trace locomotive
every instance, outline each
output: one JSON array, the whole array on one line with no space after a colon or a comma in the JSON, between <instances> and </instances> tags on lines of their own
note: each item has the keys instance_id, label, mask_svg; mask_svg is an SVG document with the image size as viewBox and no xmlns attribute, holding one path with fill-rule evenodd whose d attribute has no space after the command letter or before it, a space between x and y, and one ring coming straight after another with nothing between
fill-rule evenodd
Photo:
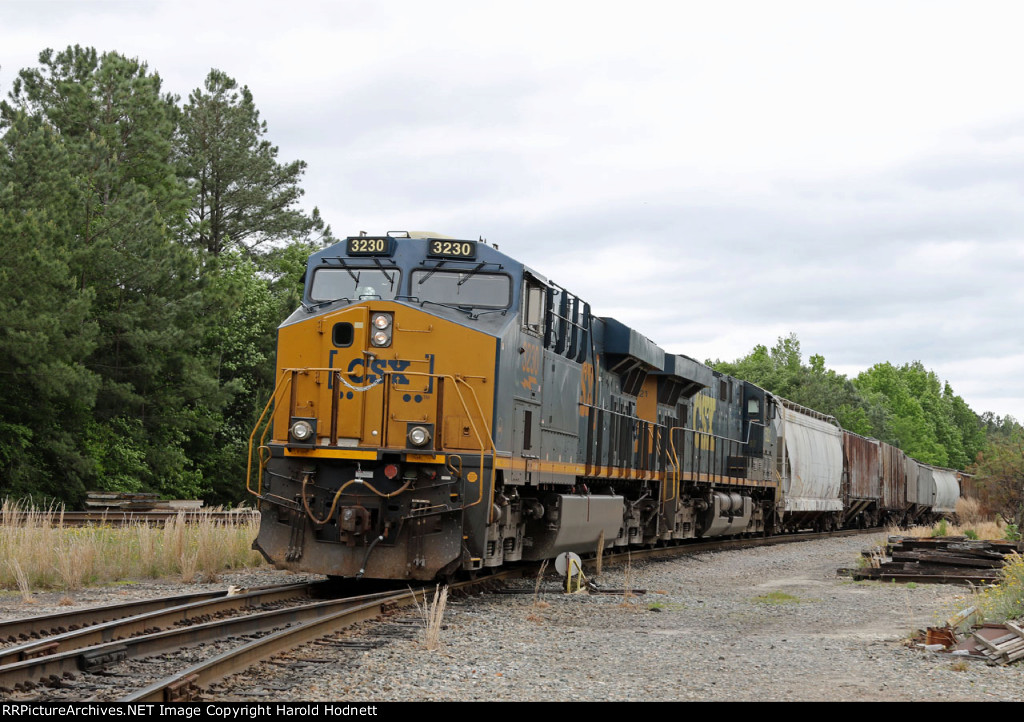
<instances>
[{"instance_id":1,"label":"locomotive","mask_svg":"<svg viewBox=\"0 0 1024 722\"><path fill-rule=\"evenodd\" d=\"M594 316L587 302L488 243L417 232L393 232L380 236L356 235L311 255L301 305L278 329L276 388L251 438L247 489L258 498L262 523L253 547L277 567L347 578L434 580L557 555L721 536L760 535L809 528L823 530L930 519L953 513L960 486L956 471L921 465L893 446L845 431L830 417L790 402L750 383L725 375L687 356L670 353L614 318Z\"/></svg>"}]
</instances>

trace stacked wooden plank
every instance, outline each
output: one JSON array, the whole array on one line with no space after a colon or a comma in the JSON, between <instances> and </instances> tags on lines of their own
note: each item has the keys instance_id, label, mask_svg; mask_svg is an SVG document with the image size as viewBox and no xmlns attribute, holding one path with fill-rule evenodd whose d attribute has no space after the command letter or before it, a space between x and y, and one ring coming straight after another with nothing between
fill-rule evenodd
<instances>
[{"instance_id":1,"label":"stacked wooden plank","mask_svg":"<svg viewBox=\"0 0 1024 722\"><path fill-rule=\"evenodd\" d=\"M972 638L977 650L992 664L1005 665L1024 659L1024 629L1014 622L1008 621L1000 625L985 625L984 629L990 633L984 635L981 630L976 631Z\"/></svg>"},{"instance_id":2,"label":"stacked wooden plank","mask_svg":"<svg viewBox=\"0 0 1024 722\"><path fill-rule=\"evenodd\" d=\"M133 510L140 511L151 510L159 499L159 495L154 493L107 492L100 491L88 491L85 503L86 509L115 509L129 511Z\"/></svg>"},{"instance_id":3,"label":"stacked wooden plank","mask_svg":"<svg viewBox=\"0 0 1024 722\"><path fill-rule=\"evenodd\" d=\"M85 503L86 509L91 510L148 511L153 510L180 510L191 511L200 509L203 505L203 500L161 500L158 494L152 493L139 493L88 491Z\"/></svg>"},{"instance_id":4,"label":"stacked wooden plank","mask_svg":"<svg viewBox=\"0 0 1024 722\"><path fill-rule=\"evenodd\" d=\"M1024 551L1024 545L1018 542L982 540L972 540L962 537L920 538L910 537L890 537L887 552L890 561L877 562L865 568L852 571L854 579L875 579L883 581L986 584L997 582L1006 557L1013 553Z\"/></svg>"}]
</instances>

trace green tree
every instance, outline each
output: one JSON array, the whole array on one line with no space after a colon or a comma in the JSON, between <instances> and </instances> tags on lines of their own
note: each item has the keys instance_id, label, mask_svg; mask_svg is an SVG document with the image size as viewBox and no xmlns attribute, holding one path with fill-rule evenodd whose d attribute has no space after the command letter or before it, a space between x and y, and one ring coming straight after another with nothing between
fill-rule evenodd
<instances>
[{"instance_id":1,"label":"green tree","mask_svg":"<svg viewBox=\"0 0 1024 722\"><path fill-rule=\"evenodd\" d=\"M304 192L299 184L307 164L300 160L284 163L278 162L278 148L265 139L267 124L261 120L248 86L239 88L237 82L215 68L207 77L203 87L192 91L184 108L178 138L178 151L184 175L191 183L192 199L186 235L190 242L214 255L233 249L257 257L284 241L330 239L330 228L325 226L316 207L308 217L297 204Z\"/></svg>"},{"instance_id":2,"label":"green tree","mask_svg":"<svg viewBox=\"0 0 1024 722\"><path fill-rule=\"evenodd\" d=\"M858 375L855 382L858 389L865 392L874 392L881 401L889 416L893 434L899 445L907 454L924 463L945 466L948 461L948 455L944 447L939 443L934 415L935 406L934 399L927 398L929 393L936 391L933 384L938 384L932 373L930 378L920 364L898 368L885 361L876 365Z\"/></svg>"},{"instance_id":3,"label":"green tree","mask_svg":"<svg viewBox=\"0 0 1024 722\"><path fill-rule=\"evenodd\" d=\"M176 98L161 93L161 79L138 60L75 46L57 54L48 49L40 54L40 67L20 71L7 102L0 105L0 118L8 126L21 114L37 125L53 128L61 145L66 168L79 195L67 211L70 236L64 239L69 268L80 292L91 294L90 318L97 328L94 345L81 362L101 379L86 442L97 472L94 483L124 485L125 479L139 477L144 488L171 494L194 496L204 490L201 474L187 451L189 439L213 423L228 394L217 383L211 358L203 356L204 325L213 321L207 311L212 302L202 270L202 257L176 241L185 225L189 202L188 187L177 178L172 146L178 117ZM108 439L119 439L124 453L104 453ZM53 198L48 211L55 215L66 199Z\"/></svg>"},{"instance_id":4,"label":"green tree","mask_svg":"<svg viewBox=\"0 0 1024 722\"><path fill-rule=\"evenodd\" d=\"M731 363L716 361L712 365L718 370L750 382L797 403L835 417L844 428L865 435L875 435L886 427L884 413L867 402L848 378L826 368L824 357L816 354L809 358L810 365L803 364L800 342L794 333L786 337L780 337L770 351L763 345L757 345L749 355Z\"/></svg>"},{"instance_id":5,"label":"green tree","mask_svg":"<svg viewBox=\"0 0 1024 722\"><path fill-rule=\"evenodd\" d=\"M985 433L982 421L953 390L948 383L943 383L934 372L926 369L918 360L898 367L888 363L877 364L856 377L855 384L862 394L875 394L884 406L891 420L893 434L904 451L916 459L928 464L963 469L973 462L985 444Z\"/></svg>"},{"instance_id":6,"label":"green tree","mask_svg":"<svg viewBox=\"0 0 1024 722\"><path fill-rule=\"evenodd\" d=\"M306 257L331 237L316 211L307 216L297 207L304 162L279 163L248 89L215 70L182 111L177 98L162 92L160 77L137 59L77 46L41 52L38 66L20 71L0 109L0 228L7 253L0 263L0 370L11 382L0 390L0 488L16 494L51 494L74 504L88 487L127 491L142 490L227 502L241 499L247 437L274 384L275 325L297 305Z\"/></svg>"},{"instance_id":7,"label":"green tree","mask_svg":"<svg viewBox=\"0 0 1024 722\"><path fill-rule=\"evenodd\" d=\"M64 499L81 496L94 468L81 439L90 418L100 379L81 362L96 347L97 325L90 317L94 292L79 287L71 269L69 250L75 239L70 210L81 201L81 192L69 170L70 161L54 128L13 110L0 143L0 235L5 253L0 254L0 476L0 493L17 497L31 495Z\"/></svg>"},{"instance_id":8,"label":"green tree","mask_svg":"<svg viewBox=\"0 0 1024 722\"><path fill-rule=\"evenodd\" d=\"M1006 522L1016 524L1018 529L1024 528L1024 429L1010 418L1006 424L1000 424L1000 433L994 434L986 447L978 456L978 461L971 470L976 475L975 484L985 504L996 511Z\"/></svg>"},{"instance_id":9,"label":"green tree","mask_svg":"<svg viewBox=\"0 0 1024 722\"><path fill-rule=\"evenodd\" d=\"M986 429L998 428L1002 421L989 414L985 420L979 418L953 390L918 361L898 367L887 362L875 365L852 380L827 368L824 357L817 354L811 356L808 364L803 364L799 340L794 334L779 338L772 350L760 344L748 355L734 362L708 362L718 370L748 381L802 405L835 417L843 428L899 446L915 459L928 464L964 469L973 461L986 443Z\"/></svg>"}]
</instances>

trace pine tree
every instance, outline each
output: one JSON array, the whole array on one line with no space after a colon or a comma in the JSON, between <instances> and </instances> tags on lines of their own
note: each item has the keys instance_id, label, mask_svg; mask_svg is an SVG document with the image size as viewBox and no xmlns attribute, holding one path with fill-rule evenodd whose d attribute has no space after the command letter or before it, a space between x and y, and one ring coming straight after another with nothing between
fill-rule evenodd
<instances>
[{"instance_id":1,"label":"pine tree","mask_svg":"<svg viewBox=\"0 0 1024 722\"><path fill-rule=\"evenodd\" d=\"M295 241L321 242L330 239L330 229L324 225L316 208L308 217L297 205L304 191L298 186L307 164L300 160L284 163L278 161L278 148L265 139L267 125L260 118L247 85L239 88L237 82L215 68L207 76L203 88L192 92L184 109L178 141L178 150L184 174L191 182L192 199L187 236L192 243L215 255L234 249L256 258L282 242Z\"/></svg>"},{"instance_id":2,"label":"pine tree","mask_svg":"<svg viewBox=\"0 0 1024 722\"><path fill-rule=\"evenodd\" d=\"M218 424L217 413L228 395L217 383L212 362L201 345L213 300L207 296L201 256L177 241L185 225L189 201L188 187L177 178L172 148L178 113L175 98L161 93L161 79L138 60L75 46L57 54L47 49L40 56L40 67L21 71L0 113L7 124L20 113L40 125L55 129L65 155L66 167L79 196L68 208L71 236L64 239L69 268L79 291L92 293L90 318L98 329L93 348L81 362L101 379L91 421L84 437L97 485L132 485L178 495L197 495L203 488L202 477L187 450L190 437Z\"/></svg>"},{"instance_id":3,"label":"pine tree","mask_svg":"<svg viewBox=\"0 0 1024 722\"><path fill-rule=\"evenodd\" d=\"M70 267L70 249L76 238L69 210L80 203L81 193L69 169L71 163L54 129L21 113L12 113L0 145L0 235L4 251L0 256L0 494L62 499L80 498L95 468L82 441L101 380L82 363L95 347L98 327L90 317L94 293L79 287Z\"/></svg>"}]
</instances>

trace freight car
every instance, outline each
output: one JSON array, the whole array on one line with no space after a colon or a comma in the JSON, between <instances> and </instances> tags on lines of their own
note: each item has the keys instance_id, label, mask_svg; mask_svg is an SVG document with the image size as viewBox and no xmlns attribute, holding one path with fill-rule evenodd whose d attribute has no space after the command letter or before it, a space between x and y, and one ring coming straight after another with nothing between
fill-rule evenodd
<instances>
[{"instance_id":1,"label":"freight car","mask_svg":"<svg viewBox=\"0 0 1024 722\"><path fill-rule=\"evenodd\" d=\"M255 548L279 567L343 577L429 580L572 552L660 544L701 537L764 534L808 528L824 530L932 517L950 511L957 495L953 473L920 465L893 447L843 431L834 419L664 349L614 318L594 316L588 302L485 242L408 232L352 237L310 256L302 305L278 328L278 385L251 439L248 490L257 496L262 514Z\"/></svg>"}]
</instances>

